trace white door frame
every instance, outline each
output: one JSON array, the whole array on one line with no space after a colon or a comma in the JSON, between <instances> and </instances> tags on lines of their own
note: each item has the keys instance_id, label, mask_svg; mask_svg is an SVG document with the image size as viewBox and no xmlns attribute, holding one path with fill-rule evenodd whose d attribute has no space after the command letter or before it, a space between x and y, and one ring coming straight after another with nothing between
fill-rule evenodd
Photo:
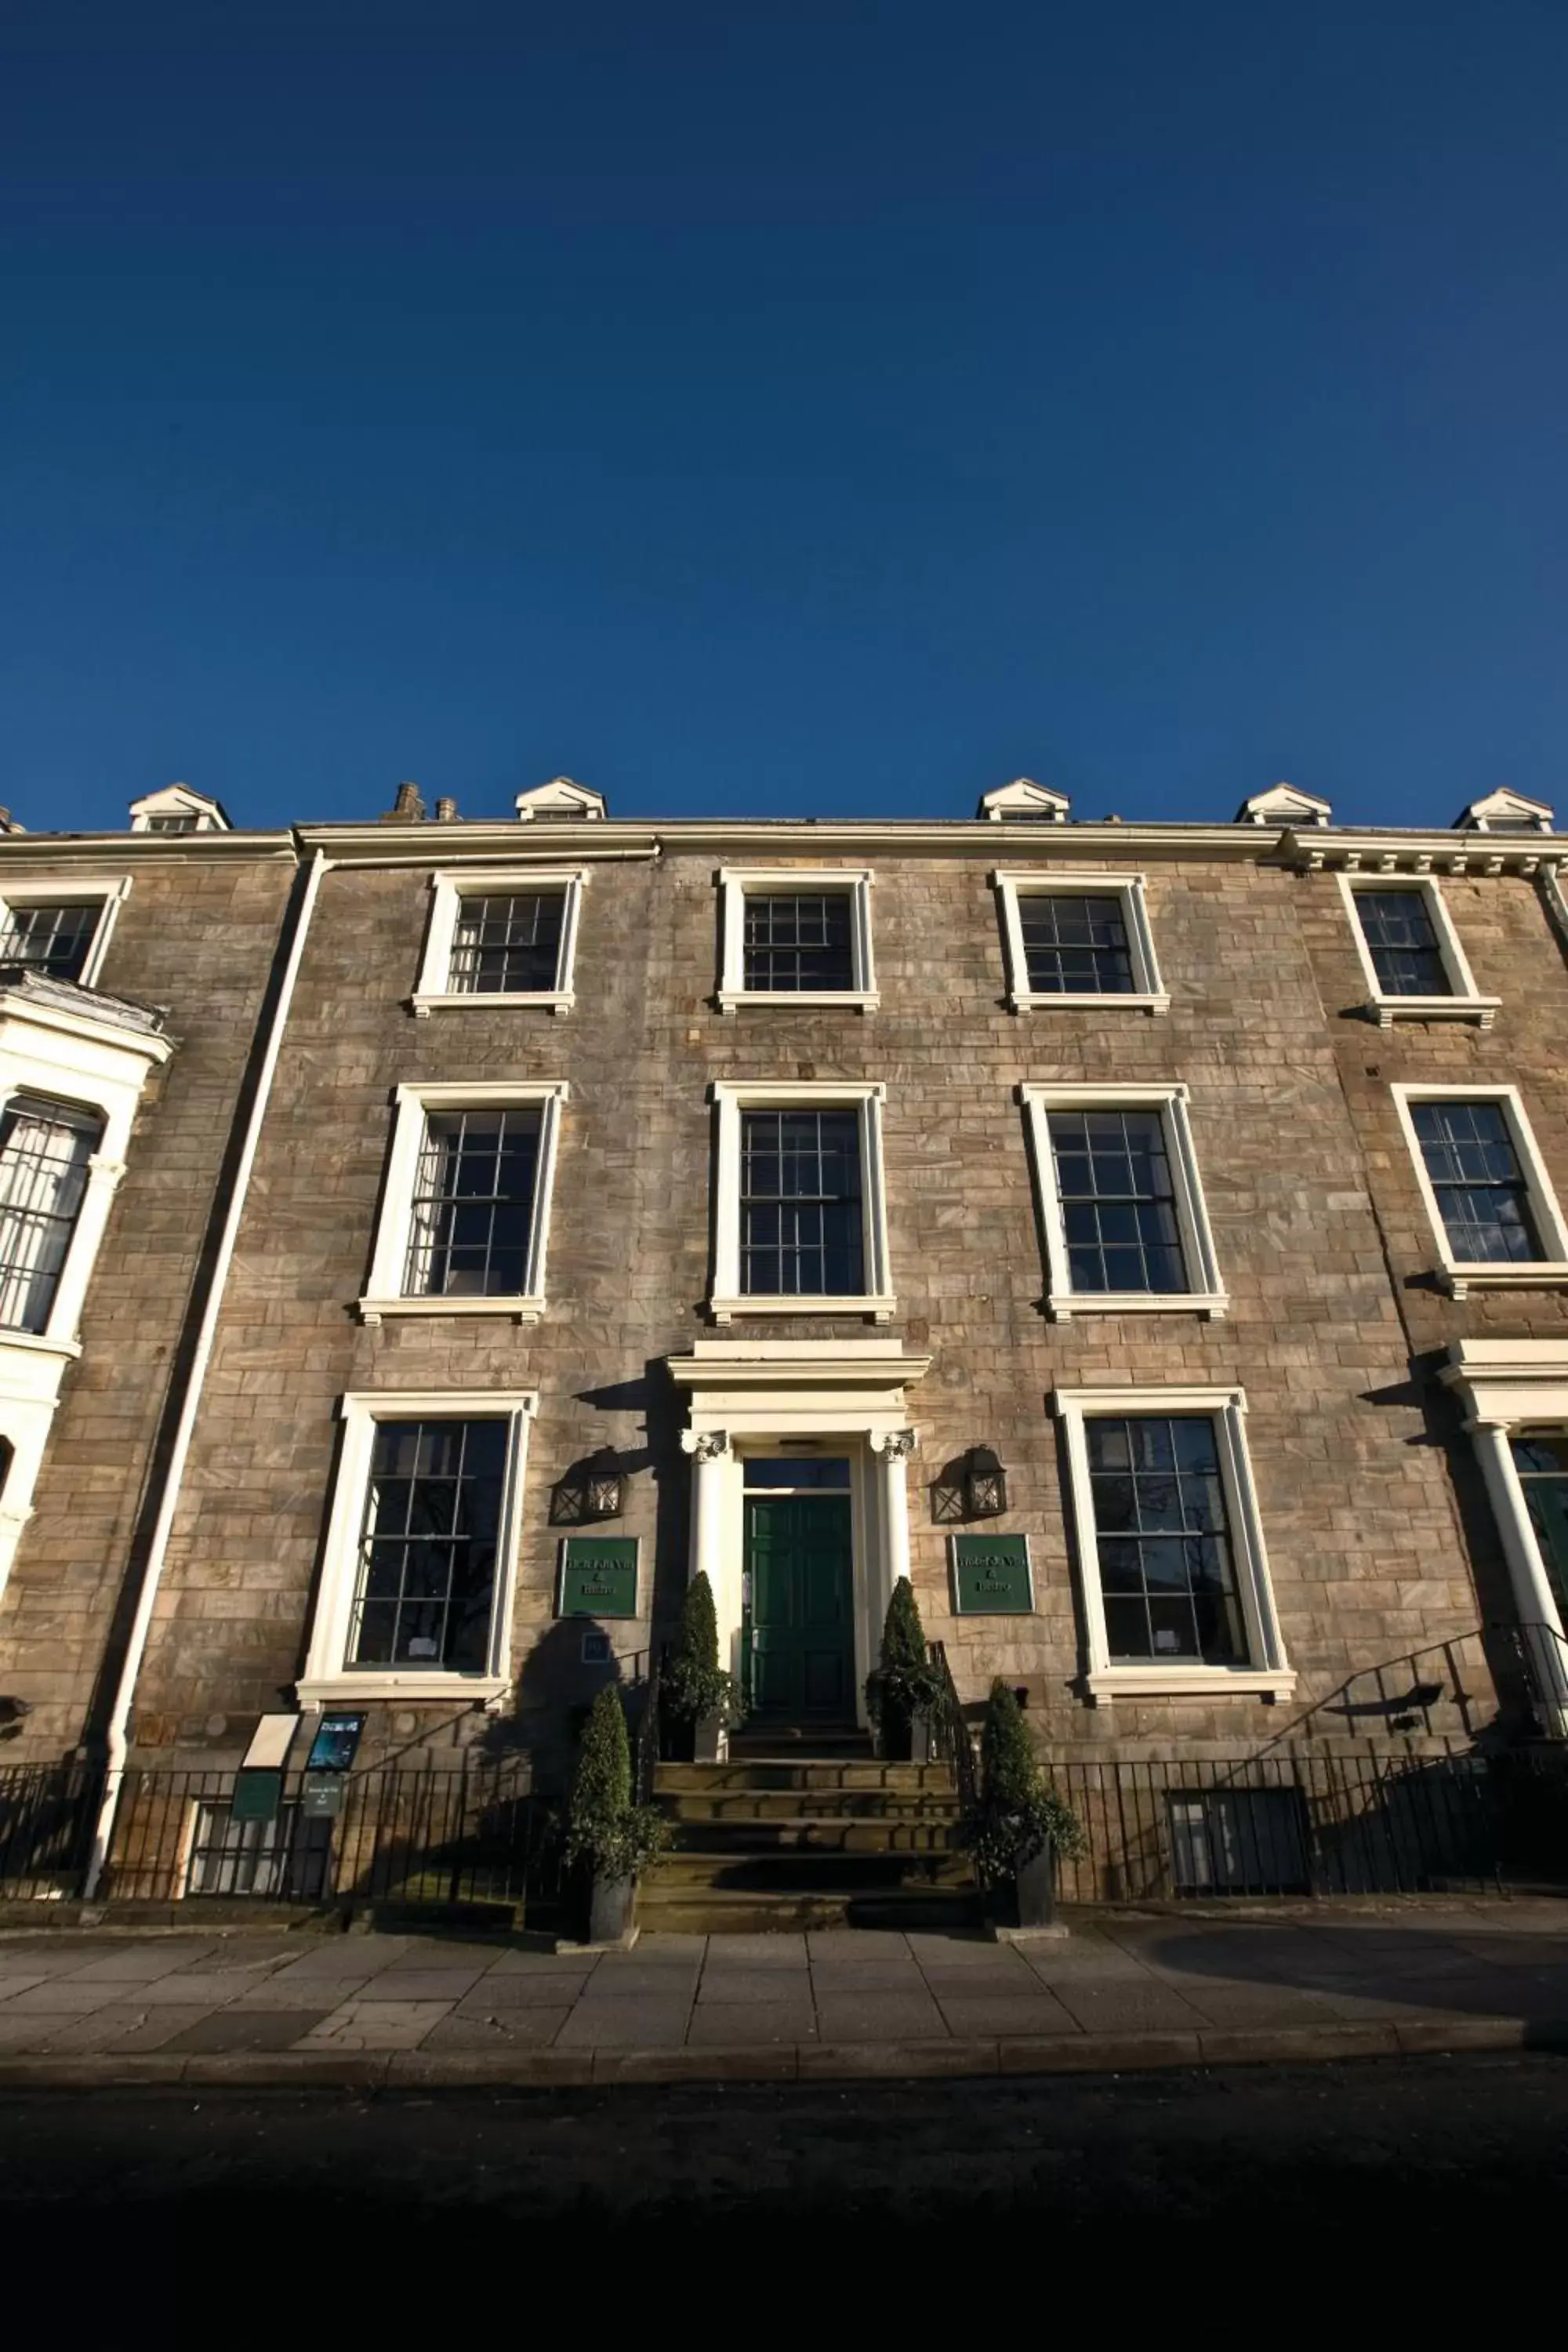
<instances>
[{"instance_id":1,"label":"white door frame","mask_svg":"<svg viewBox=\"0 0 1568 2352\"><path fill-rule=\"evenodd\" d=\"M668 1359L672 1379L688 1393L689 1423L680 1442L693 1461L689 1575L706 1571L713 1591L722 1661L738 1675L741 1660L745 1537L743 1461L747 1454L777 1454L787 1440L810 1441L825 1454L849 1459L857 1720L866 1724L865 1681L879 1652L882 1622L894 1580L910 1573L908 1464L918 1440L910 1422L903 1387L922 1376L931 1359L905 1356L899 1342L699 1341L691 1355Z\"/></svg>"}]
</instances>

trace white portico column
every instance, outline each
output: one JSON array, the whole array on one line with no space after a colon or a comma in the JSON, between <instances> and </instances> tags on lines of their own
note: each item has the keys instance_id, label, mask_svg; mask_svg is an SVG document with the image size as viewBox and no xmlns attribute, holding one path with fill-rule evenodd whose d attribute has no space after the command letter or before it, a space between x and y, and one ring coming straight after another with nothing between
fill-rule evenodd
<instances>
[{"instance_id":1,"label":"white portico column","mask_svg":"<svg viewBox=\"0 0 1568 2352\"><path fill-rule=\"evenodd\" d=\"M910 1526L906 1465L916 1449L916 1432L907 1429L873 1433L868 1440L880 1469L879 1517L880 1538L876 1563L876 1590L869 1594L870 1630L879 1640L892 1587L899 1577L910 1575Z\"/></svg>"},{"instance_id":2,"label":"white portico column","mask_svg":"<svg viewBox=\"0 0 1568 2352\"><path fill-rule=\"evenodd\" d=\"M727 1431L693 1432L681 1432L681 1449L693 1458L689 1575L706 1574L714 1598L722 1660L732 1671L742 1619L738 1563L727 1559L725 1546L727 1486L732 1464Z\"/></svg>"},{"instance_id":3,"label":"white portico column","mask_svg":"<svg viewBox=\"0 0 1568 2352\"><path fill-rule=\"evenodd\" d=\"M1560 1611L1540 1551L1510 1445L1510 1421L1477 1416L1465 1423L1478 1454L1506 1558L1522 1627L1548 1714L1547 1730L1554 1737L1568 1737L1568 1651Z\"/></svg>"}]
</instances>

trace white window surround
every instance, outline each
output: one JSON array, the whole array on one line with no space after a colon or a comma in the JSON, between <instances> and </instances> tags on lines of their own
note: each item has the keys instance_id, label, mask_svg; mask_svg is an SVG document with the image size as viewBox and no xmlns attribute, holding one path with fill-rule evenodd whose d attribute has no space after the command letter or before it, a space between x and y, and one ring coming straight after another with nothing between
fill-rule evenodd
<instances>
[{"instance_id":1,"label":"white window surround","mask_svg":"<svg viewBox=\"0 0 1568 2352\"><path fill-rule=\"evenodd\" d=\"M1443 1286L1458 1300L1480 1288L1521 1289L1568 1286L1568 1232L1517 1088L1511 1086L1397 1083L1390 1088L1433 1232ZM1531 1214L1549 1255L1542 1260L1524 1262L1464 1262L1454 1259L1439 1206L1411 1114L1414 1105L1447 1099L1500 1103L1526 1181Z\"/></svg>"},{"instance_id":2,"label":"white window surround","mask_svg":"<svg viewBox=\"0 0 1568 2352\"><path fill-rule=\"evenodd\" d=\"M1467 1414L1464 1424L1479 1458L1510 1576L1521 1629L1551 1720L1545 1727L1555 1738L1568 1737L1568 1635L1537 1536L1512 1449L1513 1433L1525 1425L1568 1427L1568 1340L1466 1339L1454 1344L1438 1380L1456 1392Z\"/></svg>"},{"instance_id":3,"label":"white window surround","mask_svg":"<svg viewBox=\"0 0 1568 2352\"><path fill-rule=\"evenodd\" d=\"M50 880L37 878L0 884L0 923L13 909L37 905L100 905L100 919L81 971L68 984L89 989L96 984L108 948L120 906L132 888L129 877L86 879L78 876L62 874Z\"/></svg>"},{"instance_id":4,"label":"white window surround","mask_svg":"<svg viewBox=\"0 0 1568 2352\"><path fill-rule=\"evenodd\" d=\"M88 1286L125 1165L138 1102L150 1072L168 1060L174 1047L165 1036L99 1017L91 1009L41 1003L22 989L0 989L0 1110L17 1093L59 1100L88 1108L104 1119L100 1146L88 1161L88 1179L43 1333L0 1329L0 1433L15 1449L0 1504L0 1591L4 1587L27 1518L67 1363L80 1356L79 1323Z\"/></svg>"},{"instance_id":5,"label":"white window surround","mask_svg":"<svg viewBox=\"0 0 1568 2352\"><path fill-rule=\"evenodd\" d=\"M721 892L721 971L717 1000L721 1013L733 1013L742 1006L852 1008L866 1013L878 1009L881 1001L875 979L870 916L870 889L876 877L870 869L752 868L720 868L714 878ZM841 991L753 991L745 987L744 898L752 894L798 894L805 898L837 893L850 898L853 987Z\"/></svg>"},{"instance_id":6,"label":"white window surround","mask_svg":"<svg viewBox=\"0 0 1568 2352\"><path fill-rule=\"evenodd\" d=\"M498 1700L510 1688L510 1639L516 1584L518 1543L530 1425L538 1405L537 1391L348 1392L340 1401L342 1439L330 1508L327 1536L306 1664L296 1690L301 1706L321 1706L375 1698ZM378 1666L356 1668L346 1664L358 1579L366 1495L376 1425L380 1421L507 1419L510 1424L507 1475L497 1548L497 1570L486 1670L481 1674Z\"/></svg>"},{"instance_id":7,"label":"white window surround","mask_svg":"<svg viewBox=\"0 0 1568 2352\"><path fill-rule=\"evenodd\" d=\"M1426 1021L1449 1019L1474 1020L1483 1031L1491 1027L1501 999L1480 994L1438 884L1432 877L1403 878L1363 873L1352 877L1341 871L1336 877L1368 990L1366 1010L1384 1029L1401 1018ZM1384 895L1399 893L1421 898L1431 921L1451 992L1446 996L1429 996L1387 993L1383 988L1354 900L1366 891Z\"/></svg>"},{"instance_id":8,"label":"white window surround","mask_svg":"<svg viewBox=\"0 0 1568 2352\"><path fill-rule=\"evenodd\" d=\"M1017 1092L1027 1113L1046 1247L1047 1287L1046 1305L1051 1319L1067 1320L1080 1315L1187 1311L1215 1318L1227 1315L1230 1302L1219 1273L1188 1118L1189 1087L1180 1082L1157 1086L1026 1084ZM1183 1255L1191 1287L1181 1293L1074 1292L1070 1286L1069 1262L1048 1124L1050 1111L1103 1109L1151 1109L1160 1113L1172 1177Z\"/></svg>"},{"instance_id":9,"label":"white window surround","mask_svg":"<svg viewBox=\"0 0 1568 2352\"><path fill-rule=\"evenodd\" d=\"M1008 1001L1011 1011L1091 1008L1102 1011L1139 1010L1156 1015L1168 1012L1171 997L1162 985L1146 906L1145 877L1142 873L1079 873L1064 869L1047 874L1029 871L995 871L991 879L999 898L1007 968ZM1115 896L1120 901L1134 983L1131 992L1040 992L1031 988L1019 908L1020 895L1076 897Z\"/></svg>"},{"instance_id":10,"label":"white window surround","mask_svg":"<svg viewBox=\"0 0 1568 2352\"><path fill-rule=\"evenodd\" d=\"M1275 1611L1262 1528L1245 1439L1246 1396L1240 1388L1128 1387L1054 1391L1050 1407L1064 1425L1086 1638L1084 1687L1095 1702L1147 1697L1252 1697L1272 1702L1289 1698L1297 1678L1288 1661ZM1088 1418L1207 1417L1214 1423L1227 1512L1235 1577L1247 1640L1248 1662L1246 1665L1110 1662L1105 1621L1086 1431Z\"/></svg>"},{"instance_id":11,"label":"white window surround","mask_svg":"<svg viewBox=\"0 0 1568 2352\"><path fill-rule=\"evenodd\" d=\"M583 890L589 878L588 868L565 866L550 870L538 867L472 868L436 871L430 877L432 901L419 971L411 1002L416 1017L427 1017L433 1009L463 1008L491 1010L521 1007L548 1010L563 1017L574 1005L574 960ZM502 896L561 891L564 898L556 983L551 990L494 992L452 991L447 984L460 901L467 897Z\"/></svg>"},{"instance_id":12,"label":"white window surround","mask_svg":"<svg viewBox=\"0 0 1568 2352\"><path fill-rule=\"evenodd\" d=\"M881 1116L887 1088L880 1083L776 1085L714 1082L710 1092L717 1111L717 1202L714 1271L708 1310L716 1324L726 1325L733 1317L859 1315L882 1324L890 1321L897 1307L889 1269ZM744 1110L853 1108L859 1112L865 1292L849 1297L816 1294L746 1295L740 1290L742 1117Z\"/></svg>"},{"instance_id":13,"label":"white window surround","mask_svg":"<svg viewBox=\"0 0 1568 2352\"><path fill-rule=\"evenodd\" d=\"M562 1106L570 1095L567 1081L535 1084L403 1085L394 1090L395 1113L384 1186L366 1294L356 1303L362 1321L374 1326L386 1317L506 1316L519 1321L535 1321L545 1308L545 1267ZM407 1296L401 1290L408 1255L414 1188L427 1111L521 1108L534 1105L542 1112L526 1289L520 1294Z\"/></svg>"}]
</instances>

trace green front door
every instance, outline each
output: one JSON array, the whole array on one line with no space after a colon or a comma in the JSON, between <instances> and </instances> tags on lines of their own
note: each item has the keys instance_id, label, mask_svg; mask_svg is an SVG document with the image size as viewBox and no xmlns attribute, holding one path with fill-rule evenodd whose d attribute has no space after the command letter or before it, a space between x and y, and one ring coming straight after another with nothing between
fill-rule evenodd
<instances>
[{"instance_id":1,"label":"green front door","mask_svg":"<svg viewBox=\"0 0 1568 2352\"><path fill-rule=\"evenodd\" d=\"M746 1496L746 1558L750 1601L748 1616L751 1707L754 1715L778 1724L847 1725L855 1721L850 1501L847 1494L796 1493Z\"/></svg>"}]
</instances>

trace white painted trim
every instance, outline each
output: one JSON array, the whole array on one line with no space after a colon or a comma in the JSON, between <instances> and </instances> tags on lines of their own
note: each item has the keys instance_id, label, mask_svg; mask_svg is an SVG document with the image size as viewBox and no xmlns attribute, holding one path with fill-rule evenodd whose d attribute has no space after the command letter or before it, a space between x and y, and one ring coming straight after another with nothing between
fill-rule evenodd
<instances>
[{"instance_id":1,"label":"white painted trim","mask_svg":"<svg viewBox=\"0 0 1568 2352\"><path fill-rule=\"evenodd\" d=\"M1364 871L1352 875L1341 871L1335 877L1368 990L1365 1010L1385 1029L1397 1019L1432 1020L1451 1019L1475 1020L1483 1031L1491 1027L1501 999L1480 994L1437 880L1428 876L1409 877ZM1449 986L1449 994L1435 997L1388 993L1383 988L1355 903L1358 896L1370 892L1418 897L1426 908Z\"/></svg>"},{"instance_id":2,"label":"white painted trim","mask_svg":"<svg viewBox=\"0 0 1568 2352\"><path fill-rule=\"evenodd\" d=\"M411 1002L416 1017L427 1017L432 1009L547 1009L563 1017L574 1004L574 961L583 892L591 870L584 866L563 866L552 871L532 867L442 869L430 874L431 905L419 971ZM551 990L497 992L452 991L448 986L454 938L460 903L467 897L558 891L564 897L555 984Z\"/></svg>"},{"instance_id":3,"label":"white painted trim","mask_svg":"<svg viewBox=\"0 0 1568 2352\"><path fill-rule=\"evenodd\" d=\"M996 870L991 877L999 898L1010 1009L1014 1012L1059 1009L1141 1010L1155 1015L1168 1012L1171 998L1162 984L1146 905L1146 878L1142 873L1076 873L1069 869L1052 873ZM1019 908L1019 895L1115 896L1121 903L1134 988L1127 992L1060 992L1031 989Z\"/></svg>"},{"instance_id":4,"label":"white painted trim","mask_svg":"<svg viewBox=\"0 0 1568 2352\"><path fill-rule=\"evenodd\" d=\"M1241 1388L1152 1387L1056 1389L1049 1402L1064 1425L1085 1637L1084 1687L1096 1702L1121 1697L1232 1696L1289 1698L1297 1680L1287 1658L1273 1598L1262 1527L1245 1437L1246 1396ZM1248 1650L1247 1664L1232 1667L1205 1664L1112 1662L1109 1653L1085 1425L1089 1417L1208 1416L1215 1426L1219 1465L1226 1496L1236 1577Z\"/></svg>"},{"instance_id":5,"label":"white painted trim","mask_svg":"<svg viewBox=\"0 0 1568 2352\"><path fill-rule=\"evenodd\" d=\"M1189 1087L1180 1082L1155 1086L1025 1084L1017 1091L1027 1114L1046 1248L1047 1307L1051 1318L1064 1321L1079 1315L1185 1311L1217 1318L1227 1314L1230 1303L1218 1268L1188 1115ZM1058 1190L1048 1121L1052 1109L1092 1110L1101 1108L1144 1108L1159 1112L1172 1174L1184 1261L1191 1287L1177 1294L1076 1292L1072 1289L1063 1209Z\"/></svg>"},{"instance_id":6,"label":"white painted trim","mask_svg":"<svg viewBox=\"0 0 1568 2352\"><path fill-rule=\"evenodd\" d=\"M710 1091L717 1111L715 1260L708 1310L717 1323L726 1324L735 1316L866 1315L879 1322L889 1321L897 1307L889 1268L882 1124L886 1086L876 1082L776 1084L714 1082ZM861 1158L864 1270L868 1279L866 1293L853 1297L803 1295L752 1297L740 1291L740 1235L742 1112L750 1109L837 1108L858 1108Z\"/></svg>"},{"instance_id":7,"label":"white painted trim","mask_svg":"<svg viewBox=\"0 0 1568 2352\"><path fill-rule=\"evenodd\" d=\"M866 1013L878 1009L881 1001L875 979L869 892L876 877L870 869L753 868L721 867L714 877L721 893L721 969L717 999L721 1013L733 1013L742 1006L851 1008ZM850 898L853 986L846 991L790 992L755 991L746 988L744 957L744 898L751 892L796 892L803 896L838 894Z\"/></svg>"},{"instance_id":8,"label":"white painted trim","mask_svg":"<svg viewBox=\"0 0 1568 2352\"><path fill-rule=\"evenodd\" d=\"M1435 1239L1438 1265L1446 1286L1457 1300L1477 1288L1539 1288L1568 1286L1568 1232L1517 1087L1511 1086L1401 1083L1389 1087ZM1531 1262L1462 1262L1453 1256L1436 1197L1411 1115L1412 1105L1443 1099L1501 1103L1525 1177L1531 1212L1540 1237L1552 1253L1547 1259Z\"/></svg>"},{"instance_id":9,"label":"white painted trim","mask_svg":"<svg viewBox=\"0 0 1568 2352\"><path fill-rule=\"evenodd\" d=\"M56 877L7 882L0 890L0 921L9 917L12 908L34 905L100 905L100 917L81 970L71 984L89 990L96 985L112 934L120 906L131 889L131 877L123 876L73 878L64 872ZM0 948L0 963L6 959Z\"/></svg>"},{"instance_id":10,"label":"white painted trim","mask_svg":"<svg viewBox=\"0 0 1568 2352\"><path fill-rule=\"evenodd\" d=\"M510 1646L523 1490L531 1422L538 1408L538 1391L352 1391L340 1398L342 1442L331 1495L321 1578L305 1666L296 1688L301 1705L334 1704L352 1698L402 1697L492 1699L510 1686ZM506 1419L510 1423L507 1475L497 1547L497 1572L485 1672L480 1674L351 1666L346 1657L358 1579L364 1506L376 1424L384 1420Z\"/></svg>"},{"instance_id":11,"label":"white painted trim","mask_svg":"<svg viewBox=\"0 0 1568 2352\"><path fill-rule=\"evenodd\" d=\"M502 1316L523 1321L536 1320L546 1308L545 1271L562 1106L569 1097L568 1081L537 1084L414 1084L396 1087L387 1168L366 1293L356 1304L362 1321L374 1325L386 1316ZM522 1108L535 1104L542 1108L541 1131L525 1291L519 1294L447 1297L406 1294L403 1288L409 1243L414 1188L428 1111Z\"/></svg>"}]
</instances>

